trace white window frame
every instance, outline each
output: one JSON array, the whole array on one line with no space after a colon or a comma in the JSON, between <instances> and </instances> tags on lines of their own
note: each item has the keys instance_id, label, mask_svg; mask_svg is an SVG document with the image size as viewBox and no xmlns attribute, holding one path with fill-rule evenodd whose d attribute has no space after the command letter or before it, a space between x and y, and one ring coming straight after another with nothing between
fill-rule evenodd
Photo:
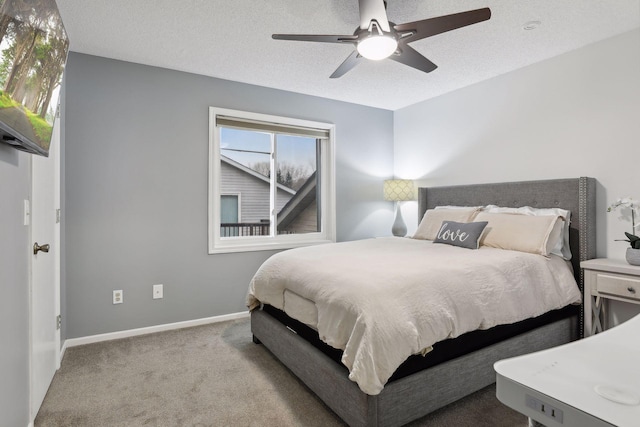
<instances>
[{"instance_id":1,"label":"white window frame","mask_svg":"<svg viewBox=\"0 0 640 427\"><path fill-rule=\"evenodd\" d=\"M209 174L208 209L208 254L285 249L324 243L335 242L336 238L335 213L335 125L327 123L235 110L213 107L209 107ZM245 120L278 124L290 126L328 130L329 138L322 141L320 160L320 195L321 223L320 232L266 236L248 236L220 237L220 212L219 203L221 192L220 130L217 126L217 116L231 117Z\"/></svg>"}]
</instances>

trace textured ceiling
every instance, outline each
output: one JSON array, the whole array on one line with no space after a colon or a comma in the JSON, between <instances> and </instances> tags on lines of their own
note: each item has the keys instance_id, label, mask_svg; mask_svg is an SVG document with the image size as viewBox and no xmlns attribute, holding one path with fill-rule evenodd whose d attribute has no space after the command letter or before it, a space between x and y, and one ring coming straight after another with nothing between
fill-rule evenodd
<instances>
[{"instance_id":1,"label":"textured ceiling","mask_svg":"<svg viewBox=\"0 0 640 427\"><path fill-rule=\"evenodd\" d=\"M491 20L411 43L413 47L440 67L433 72L426 74L390 60L364 62L339 79L329 79L330 75L351 52L352 46L346 45L271 40L271 33L352 34L359 23L358 0L56 0L71 42L71 51L183 71L387 109L395 110L640 27L640 0L455 0L451 1L389 0L387 12L390 22L402 23L485 7L492 8ZM541 21L538 29L526 31L522 28L527 21Z\"/></svg>"}]
</instances>

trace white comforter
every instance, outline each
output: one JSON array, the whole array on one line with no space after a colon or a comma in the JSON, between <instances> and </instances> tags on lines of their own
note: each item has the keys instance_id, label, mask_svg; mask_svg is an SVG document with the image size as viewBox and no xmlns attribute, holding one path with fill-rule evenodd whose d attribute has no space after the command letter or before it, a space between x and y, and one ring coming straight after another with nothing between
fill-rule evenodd
<instances>
[{"instance_id":1,"label":"white comforter","mask_svg":"<svg viewBox=\"0 0 640 427\"><path fill-rule=\"evenodd\" d=\"M377 395L398 366L411 355L429 350L436 342L472 331L515 322L581 301L581 296L571 271L564 260L558 257L546 258L540 255L484 247L472 250L421 240L390 237L299 248L276 254L265 262L251 281L246 304L252 309L264 302L284 311L283 293L287 289L316 303L318 314L317 328L321 339L333 347L343 350L342 362L350 371L349 378L357 383L362 391L371 395Z\"/></svg>"}]
</instances>

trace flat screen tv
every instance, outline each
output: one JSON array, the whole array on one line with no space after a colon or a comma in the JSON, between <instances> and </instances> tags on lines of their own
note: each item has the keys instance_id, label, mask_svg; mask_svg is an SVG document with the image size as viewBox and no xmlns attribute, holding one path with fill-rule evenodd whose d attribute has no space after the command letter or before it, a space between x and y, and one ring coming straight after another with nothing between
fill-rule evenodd
<instances>
[{"instance_id":1,"label":"flat screen tv","mask_svg":"<svg viewBox=\"0 0 640 427\"><path fill-rule=\"evenodd\" d=\"M26 152L48 156L54 120L58 110L60 86L68 52L69 42L55 0L0 0L0 140Z\"/></svg>"}]
</instances>

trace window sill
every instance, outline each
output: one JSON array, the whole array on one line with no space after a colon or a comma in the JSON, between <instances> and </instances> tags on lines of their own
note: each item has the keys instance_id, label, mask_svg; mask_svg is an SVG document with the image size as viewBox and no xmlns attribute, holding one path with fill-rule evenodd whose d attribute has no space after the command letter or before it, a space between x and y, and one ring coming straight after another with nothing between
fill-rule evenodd
<instances>
[{"instance_id":1,"label":"window sill","mask_svg":"<svg viewBox=\"0 0 640 427\"><path fill-rule=\"evenodd\" d=\"M318 240L293 241L285 242L281 241L277 242L265 242L263 243L254 241L250 243L246 242L225 242L214 247L209 248L209 255L228 253L235 253L250 252L270 250L281 250L331 243L335 243L335 240L323 239L316 239Z\"/></svg>"}]
</instances>

